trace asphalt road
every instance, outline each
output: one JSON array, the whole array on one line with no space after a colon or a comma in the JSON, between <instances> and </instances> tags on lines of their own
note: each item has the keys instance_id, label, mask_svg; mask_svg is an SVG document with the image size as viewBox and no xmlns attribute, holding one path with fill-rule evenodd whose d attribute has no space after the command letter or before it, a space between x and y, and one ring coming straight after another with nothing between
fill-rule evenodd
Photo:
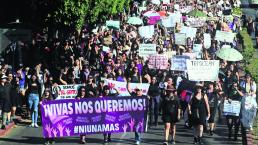
<instances>
[{"instance_id":1,"label":"asphalt road","mask_svg":"<svg viewBox=\"0 0 258 145\"><path fill-rule=\"evenodd\" d=\"M18 125L10 131L7 136L0 138L0 145L39 145L44 144L44 140L42 137L42 128L32 128L28 127L28 124L23 123ZM239 139L237 142L227 139L227 129L226 125L218 124L214 135L210 136L206 133L204 133L204 144L207 145L241 145L241 137L239 132ZM148 132L142 134L142 145L162 145L163 141L163 126L161 121L158 126L154 128L148 129ZM189 145L193 144L193 140L192 129L186 129L183 125L183 120L180 121L177 126L176 143L179 145ZM108 145L129 145L134 144L134 133L124 133L126 134L120 133L122 134L112 134L112 142ZM62 138L56 139L56 145L74 145L79 144L79 137L70 137L68 138ZM103 144L103 134L97 134L95 135L91 135L87 136L87 145L98 145Z\"/></svg>"}]
</instances>

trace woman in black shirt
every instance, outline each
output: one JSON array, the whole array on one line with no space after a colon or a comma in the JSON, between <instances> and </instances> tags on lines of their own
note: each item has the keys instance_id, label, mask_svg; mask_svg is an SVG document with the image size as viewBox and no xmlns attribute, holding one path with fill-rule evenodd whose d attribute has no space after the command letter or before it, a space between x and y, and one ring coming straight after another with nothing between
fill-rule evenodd
<instances>
[{"instance_id":1,"label":"woman in black shirt","mask_svg":"<svg viewBox=\"0 0 258 145\"><path fill-rule=\"evenodd\" d=\"M39 84L36 74L32 74L31 77L31 78L28 83L28 98L29 108L31 112L32 121L32 125L31 123L30 127L36 127L36 128L38 127L37 123L38 115L38 107L40 95L41 90L40 86L40 82Z\"/></svg>"},{"instance_id":2,"label":"woman in black shirt","mask_svg":"<svg viewBox=\"0 0 258 145\"><path fill-rule=\"evenodd\" d=\"M174 144L175 144L175 140L176 126L176 122L178 122L180 118L180 114L181 110L180 103L178 98L176 95L176 90L172 89L167 89L166 92L166 96L162 104L162 110L163 114L162 117L163 121L165 124L165 143L164 141L163 145L168 145L168 139L170 131L171 131L172 138L171 143Z\"/></svg>"},{"instance_id":3,"label":"woman in black shirt","mask_svg":"<svg viewBox=\"0 0 258 145\"><path fill-rule=\"evenodd\" d=\"M234 138L235 142L237 139L237 135L239 130L240 122L239 116L227 115L226 116L227 124L229 132L228 134L228 138L230 139L232 134L232 129L234 125ZM239 101L239 103L244 95L243 91L240 88L237 82L233 82L231 87L230 88L228 96L228 100L229 102L234 101Z\"/></svg>"},{"instance_id":4,"label":"woman in black shirt","mask_svg":"<svg viewBox=\"0 0 258 145\"><path fill-rule=\"evenodd\" d=\"M77 100L83 99L87 97L86 94L86 88L83 86L79 88L78 93L78 94L75 99L79 99ZM80 137L80 142L81 144L85 144L86 142L85 138L86 140L86 135L85 134L81 134Z\"/></svg>"}]
</instances>

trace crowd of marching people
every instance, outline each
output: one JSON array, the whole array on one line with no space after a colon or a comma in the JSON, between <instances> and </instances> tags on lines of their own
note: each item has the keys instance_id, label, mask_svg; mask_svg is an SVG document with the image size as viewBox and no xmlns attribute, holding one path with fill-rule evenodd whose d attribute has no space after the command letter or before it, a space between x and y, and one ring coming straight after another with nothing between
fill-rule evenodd
<instances>
[{"instance_id":1,"label":"crowd of marching people","mask_svg":"<svg viewBox=\"0 0 258 145\"><path fill-rule=\"evenodd\" d=\"M82 99L88 97L119 96L120 91L103 84L105 79L122 82L135 83L149 83L150 85L147 95L149 102L149 127L157 126L161 114L161 118L164 124L164 145L166 145L171 141L172 145L176 143L176 123L184 119L185 127L194 129L193 138L194 144L203 144L202 138L204 129L209 130L209 135L213 136L215 129L216 115L220 121L223 119L223 105L224 100L235 101L241 101L247 94L253 97L253 101L256 101L256 84L249 73L244 73L241 67L241 62L234 62L220 59L216 56L216 52L226 45L240 51L242 50L242 43L239 37L235 37L233 43L215 40L216 30L238 33L244 25L248 27L248 32L251 36L255 31L253 22L251 17L242 18L234 15L232 19L227 19L225 16L231 15L233 8L240 7L240 0L200 0L168 1L169 3L149 1L144 4L139 0L132 3L129 12L110 17L110 19L115 19L120 21L120 29L104 27L100 25L96 25L96 29L91 30L85 25L80 34L73 33L64 40L57 38L51 40L45 35L38 33L34 38L31 44L20 43L23 48L31 48L36 55L31 55L27 54L29 58L27 62L28 66L20 64L11 67L7 64L6 60L2 62L0 70L1 74L0 82L0 88L2 123L2 130L18 115L30 116L31 122L30 127L38 128L39 116L39 106L42 102L54 100L57 96L52 91L52 87L59 85L83 84L79 90L76 99ZM165 69L150 69L147 60L139 56L139 45L143 43L148 44L156 44L156 50L158 54L163 54L172 51L179 55L186 53L193 53L193 44L202 44L201 56L195 59L212 60L220 60L220 68L218 80L213 82L196 82L188 80L187 73L173 70L170 70L171 60L168 61L168 67ZM143 14L148 11L165 12L165 17L171 13L182 13L182 18L179 23L178 21L173 29L166 28L159 23L161 21L154 22L154 35L149 38L144 38L138 33L139 25L128 24L127 21L130 16L136 16L144 20L142 25L149 26L150 19ZM179 32L183 26L191 26L187 21L190 17L185 14L181 9L187 10L189 7L193 9L197 9L203 12L210 17L216 17L217 19L206 20L204 24L197 28L196 36L192 38L188 37L185 44L179 45L175 43L175 33ZM241 123L241 117L237 116L227 115L226 120L228 128L228 138L238 139L238 134ZM204 33L210 34L211 38L211 46L208 48L204 48ZM137 90L128 90L132 96L143 96L140 86ZM141 134L135 131L135 143L140 144L141 138ZM104 134L104 143L111 142L111 134ZM80 135L80 143L86 143L86 134ZM54 138L46 138L46 144L54 143ZM145 10L140 10L141 6L145 6ZM23 105L26 105L26 110L22 109ZM168 139L171 134L171 140Z\"/></svg>"}]
</instances>

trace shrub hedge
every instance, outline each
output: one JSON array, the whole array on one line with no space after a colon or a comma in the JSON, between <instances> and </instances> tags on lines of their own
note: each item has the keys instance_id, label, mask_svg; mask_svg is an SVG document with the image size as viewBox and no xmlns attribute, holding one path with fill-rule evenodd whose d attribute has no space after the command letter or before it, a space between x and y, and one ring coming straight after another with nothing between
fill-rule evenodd
<instances>
[{"instance_id":1,"label":"shrub hedge","mask_svg":"<svg viewBox=\"0 0 258 145\"><path fill-rule=\"evenodd\" d=\"M244 28L239 32L241 41L242 39L243 46L243 50L242 54L244 58L245 63L244 67L245 67L246 72L250 73L256 82L258 82L258 59L256 59L255 60L254 55L256 52L252 39L248 33L246 28Z\"/></svg>"}]
</instances>

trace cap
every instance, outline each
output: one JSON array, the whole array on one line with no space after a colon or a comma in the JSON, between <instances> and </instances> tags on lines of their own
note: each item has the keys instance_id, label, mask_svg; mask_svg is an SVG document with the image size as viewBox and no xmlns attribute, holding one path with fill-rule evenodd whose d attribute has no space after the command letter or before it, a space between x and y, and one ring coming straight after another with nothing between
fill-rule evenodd
<instances>
[{"instance_id":1,"label":"cap","mask_svg":"<svg viewBox=\"0 0 258 145\"><path fill-rule=\"evenodd\" d=\"M135 91L141 91L142 89L142 88L139 84L137 87L136 85Z\"/></svg>"},{"instance_id":2,"label":"cap","mask_svg":"<svg viewBox=\"0 0 258 145\"><path fill-rule=\"evenodd\" d=\"M6 75L2 75L1 78L2 79L7 79L7 76Z\"/></svg>"}]
</instances>

